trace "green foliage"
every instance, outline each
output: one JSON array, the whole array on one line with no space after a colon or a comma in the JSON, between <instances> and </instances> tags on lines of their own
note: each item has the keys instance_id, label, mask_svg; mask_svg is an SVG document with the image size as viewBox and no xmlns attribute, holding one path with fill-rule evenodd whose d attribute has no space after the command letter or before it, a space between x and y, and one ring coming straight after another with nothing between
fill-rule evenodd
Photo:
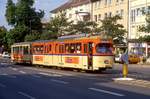
<instances>
[{"instance_id":1,"label":"green foliage","mask_svg":"<svg viewBox=\"0 0 150 99\"><path fill-rule=\"evenodd\" d=\"M21 25L16 27L15 28L10 30L7 34L6 36L8 44L9 44L9 46L13 44L14 43L19 42L23 42L24 40L25 35L29 32L29 31L28 27L24 26L25 25Z\"/></svg>"},{"instance_id":2,"label":"green foliage","mask_svg":"<svg viewBox=\"0 0 150 99\"><path fill-rule=\"evenodd\" d=\"M25 37L25 41L27 42L34 41L39 39L39 35L37 34L27 34Z\"/></svg>"},{"instance_id":3,"label":"green foliage","mask_svg":"<svg viewBox=\"0 0 150 99\"><path fill-rule=\"evenodd\" d=\"M142 32L150 33L150 13L146 14L146 20L145 18L146 22L146 26L144 25L140 26L139 31Z\"/></svg>"},{"instance_id":4,"label":"green foliage","mask_svg":"<svg viewBox=\"0 0 150 99\"><path fill-rule=\"evenodd\" d=\"M138 41L143 42L150 42L150 35L146 35L143 37L139 37Z\"/></svg>"},{"instance_id":5,"label":"green foliage","mask_svg":"<svg viewBox=\"0 0 150 99\"><path fill-rule=\"evenodd\" d=\"M73 29L75 33L80 33L78 34L83 33L89 33L96 32L97 27L96 29L97 25L95 22L89 21L78 21L76 25L75 23L72 28L73 28L72 31Z\"/></svg>"},{"instance_id":6,"label":"green foliage","mask_svg":"<svg viewBox=\"0 0 150 99\"><path fill-rule=\"evenodd\" d=\"M4 47L7 47L7 41L6 37L7 29L3 26L1 27L0 28L0 46L4 45Z\"/></svg>"},{"instance_id":7,"label":"green foliage","mask_svg":"<svg viewBox=\"0 0 150 99\"><path fill-rule=\"evenodd\" d=\"M40 38L40 40L44 40L57 39L57 33L55 33L51 31L46 31L44 32L43 32Z\"/></svg>"},{"instance_id":8,"label":"green foliage","mask_svg":"<svg viewBox=\"0 0 150 99\"><path fill-rule=\"evenodd\" d=\"M14 43L17 42L21 42L31 40L39 39L40 35L40 34L42 31L42 26L41 19L44 15L44 11L37 11L35 10L37 9L33 8L34 0L17 0L19 1L15 4L11 1L13 0L8 0L7 3L6 10L6 14L5 14L8 24L13 26L14 28L9 31L6 36L6 37L8 41L9 46ZM28 37L31 36L33 37Z\"/></svg>"},{"instance_id":9,"label":"green foliage","mask_svg":"<svg viewBox=\"0 0 150 99\"><path fill-rule=\"evenodd\" d=\"M68 34L68 32L71 32L69 30L71 26L72 22L68 22L68 19L67 19L65 14L63 13L61 13L61 14L51 19L48 26L48 30L54 33L55 36L57 32L57 36L64 34Z\"/></svg>"},{"instance_id":10,"label":"green foliage","mask_svg":"<svg viewBox=\"0 0 150 99\"><path fill-rule=\"evenodd\" d=\"M6 11L6 15L5 13L6 19L9 25L14 25L16 20L15 16L15 12L16 8L14 2L13 4L12 0L8 0L7 2Z\"/></svg>"},{"instance_id":11,"label":"green foliage","mask_svg":"<svg viewBox=\"0 0 150 99\"><path fill-rule=\"evenodd\" d=\"M107 17L103 20L101 20L102 24L102 25L99 29L100 31L105 33L105 35L112 37L115 44L118 44L123 43L125 33L128 32L123 28L125 27L121 24L118 24L117 21L123 19L119 16L117 15L113 17Z\"/></svg>"}]
</instances>

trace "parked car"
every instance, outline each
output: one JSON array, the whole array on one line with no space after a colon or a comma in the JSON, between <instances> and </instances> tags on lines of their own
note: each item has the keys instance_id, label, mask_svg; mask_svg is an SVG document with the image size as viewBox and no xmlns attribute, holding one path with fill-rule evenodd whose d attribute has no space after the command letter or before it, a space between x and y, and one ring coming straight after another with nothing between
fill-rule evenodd
<instances>
[{"instance_id":1,"label":"parked car","mask_svg":"<svg viewBox=\"0 0 150 99\"><path fill-rule=\"evenodd\" d=\"M140 57L139 56L135 54L132 54L128 56L128 60L130 64L136 63L135 64L139 62L140 62Z\"/></svg>"},{"instance_id":2,"label":"parked car","mask_svg":"<svg viewBox=\"0 0 150 99\"><path fill-rule=\"evenodd\" d=\"M3 52L2 57L5 58L10 58L10 54L7 52Z\"/></svg>"},{"instance_id":3,"label":"parked car","mask_svg":"<svg viewBox=\"0 0 150 99\"><path fill-rule=\"evenodd\" d=\"M121 56L122 55L118 54L116 56L115 54L114 61L117 63L121 63Z\"/></svg>"}]
</instances>

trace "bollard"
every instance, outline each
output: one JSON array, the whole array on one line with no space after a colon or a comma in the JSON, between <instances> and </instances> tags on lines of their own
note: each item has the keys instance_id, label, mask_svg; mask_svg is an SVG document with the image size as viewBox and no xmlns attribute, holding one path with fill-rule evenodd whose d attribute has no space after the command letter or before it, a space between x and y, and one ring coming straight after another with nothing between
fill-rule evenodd
<instances>
[{"instance_id":1,"label":"bollard","mask_svg":"<svg viewBox=\"0 0 150 99\"><path fill-rule=\"evenodd\" d=\"M126 78L128 74L128 65L127 64L123 64L123 77Z\"/></svg>"}]
</instances>

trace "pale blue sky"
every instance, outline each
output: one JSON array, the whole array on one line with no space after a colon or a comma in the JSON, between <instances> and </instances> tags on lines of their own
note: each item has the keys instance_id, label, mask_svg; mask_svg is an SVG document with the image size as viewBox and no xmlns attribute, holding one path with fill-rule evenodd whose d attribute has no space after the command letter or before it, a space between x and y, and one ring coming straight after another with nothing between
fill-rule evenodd
<instances>
[{"instance_id":1,"label":"pale blue sky","mask_svg":"<svg viewBox=\"0 0 150 99\"><path fill-rule=\"evenodd\" d=\"M49 12L57 7L62 4L66 2L67 1L69 0L35 0L35 5L34 5L38 11L38 9L44 10L45 13L44 20L48 20L50 17L50 13ZM7 0L0 0L0 26L4 26L8 27L5 17L5 12L6 8L5 10L6 6ZM12 0L16 2L18 0Z\"/></svg>"}]
</instances>

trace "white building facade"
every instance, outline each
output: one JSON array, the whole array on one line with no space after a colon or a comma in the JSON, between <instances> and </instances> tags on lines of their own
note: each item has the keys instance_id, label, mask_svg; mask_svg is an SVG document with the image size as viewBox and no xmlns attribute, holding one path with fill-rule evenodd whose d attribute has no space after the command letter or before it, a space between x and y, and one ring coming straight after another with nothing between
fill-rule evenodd
<instances>
[{"instance_id":1,"label":"white building facade","mask_svg":"<svg viewBox=\"0 0 150 99\"><path fill-rule=\"evenodd\" d=\"M129 53L136 53L142 56L146 56L149 57L150 55L150 48L149 43L145 42L141 43L137 41L133 41L135 40L142 36L149 35L150 35L150 34L142 32L139 32L139 27L143 25L146 25L146 20L145 22L146 15L144 14L148 11L150 11L150 0L129 0L129 32L128 36L129 42L128 49L129 47Z\"/></svg>"},{"instance_id":2,"label":"white building facade","mask_svg":"<svg viewBox=\"0 0 150 99\"><path fill-rule=\"evenodd\" d=\"M62 12L66 13L66 17L68 18L68 21L73 21L75 25L78 21L81 21L90 20L91 18L90 19L91 15L91 9L92 11L91 6L91 0L71 0L69 1L63 5L58 8L57 8L52 11L51 10L52 16L53 17L57 16L60 12Z\"/></svg>"}]
</instances>

